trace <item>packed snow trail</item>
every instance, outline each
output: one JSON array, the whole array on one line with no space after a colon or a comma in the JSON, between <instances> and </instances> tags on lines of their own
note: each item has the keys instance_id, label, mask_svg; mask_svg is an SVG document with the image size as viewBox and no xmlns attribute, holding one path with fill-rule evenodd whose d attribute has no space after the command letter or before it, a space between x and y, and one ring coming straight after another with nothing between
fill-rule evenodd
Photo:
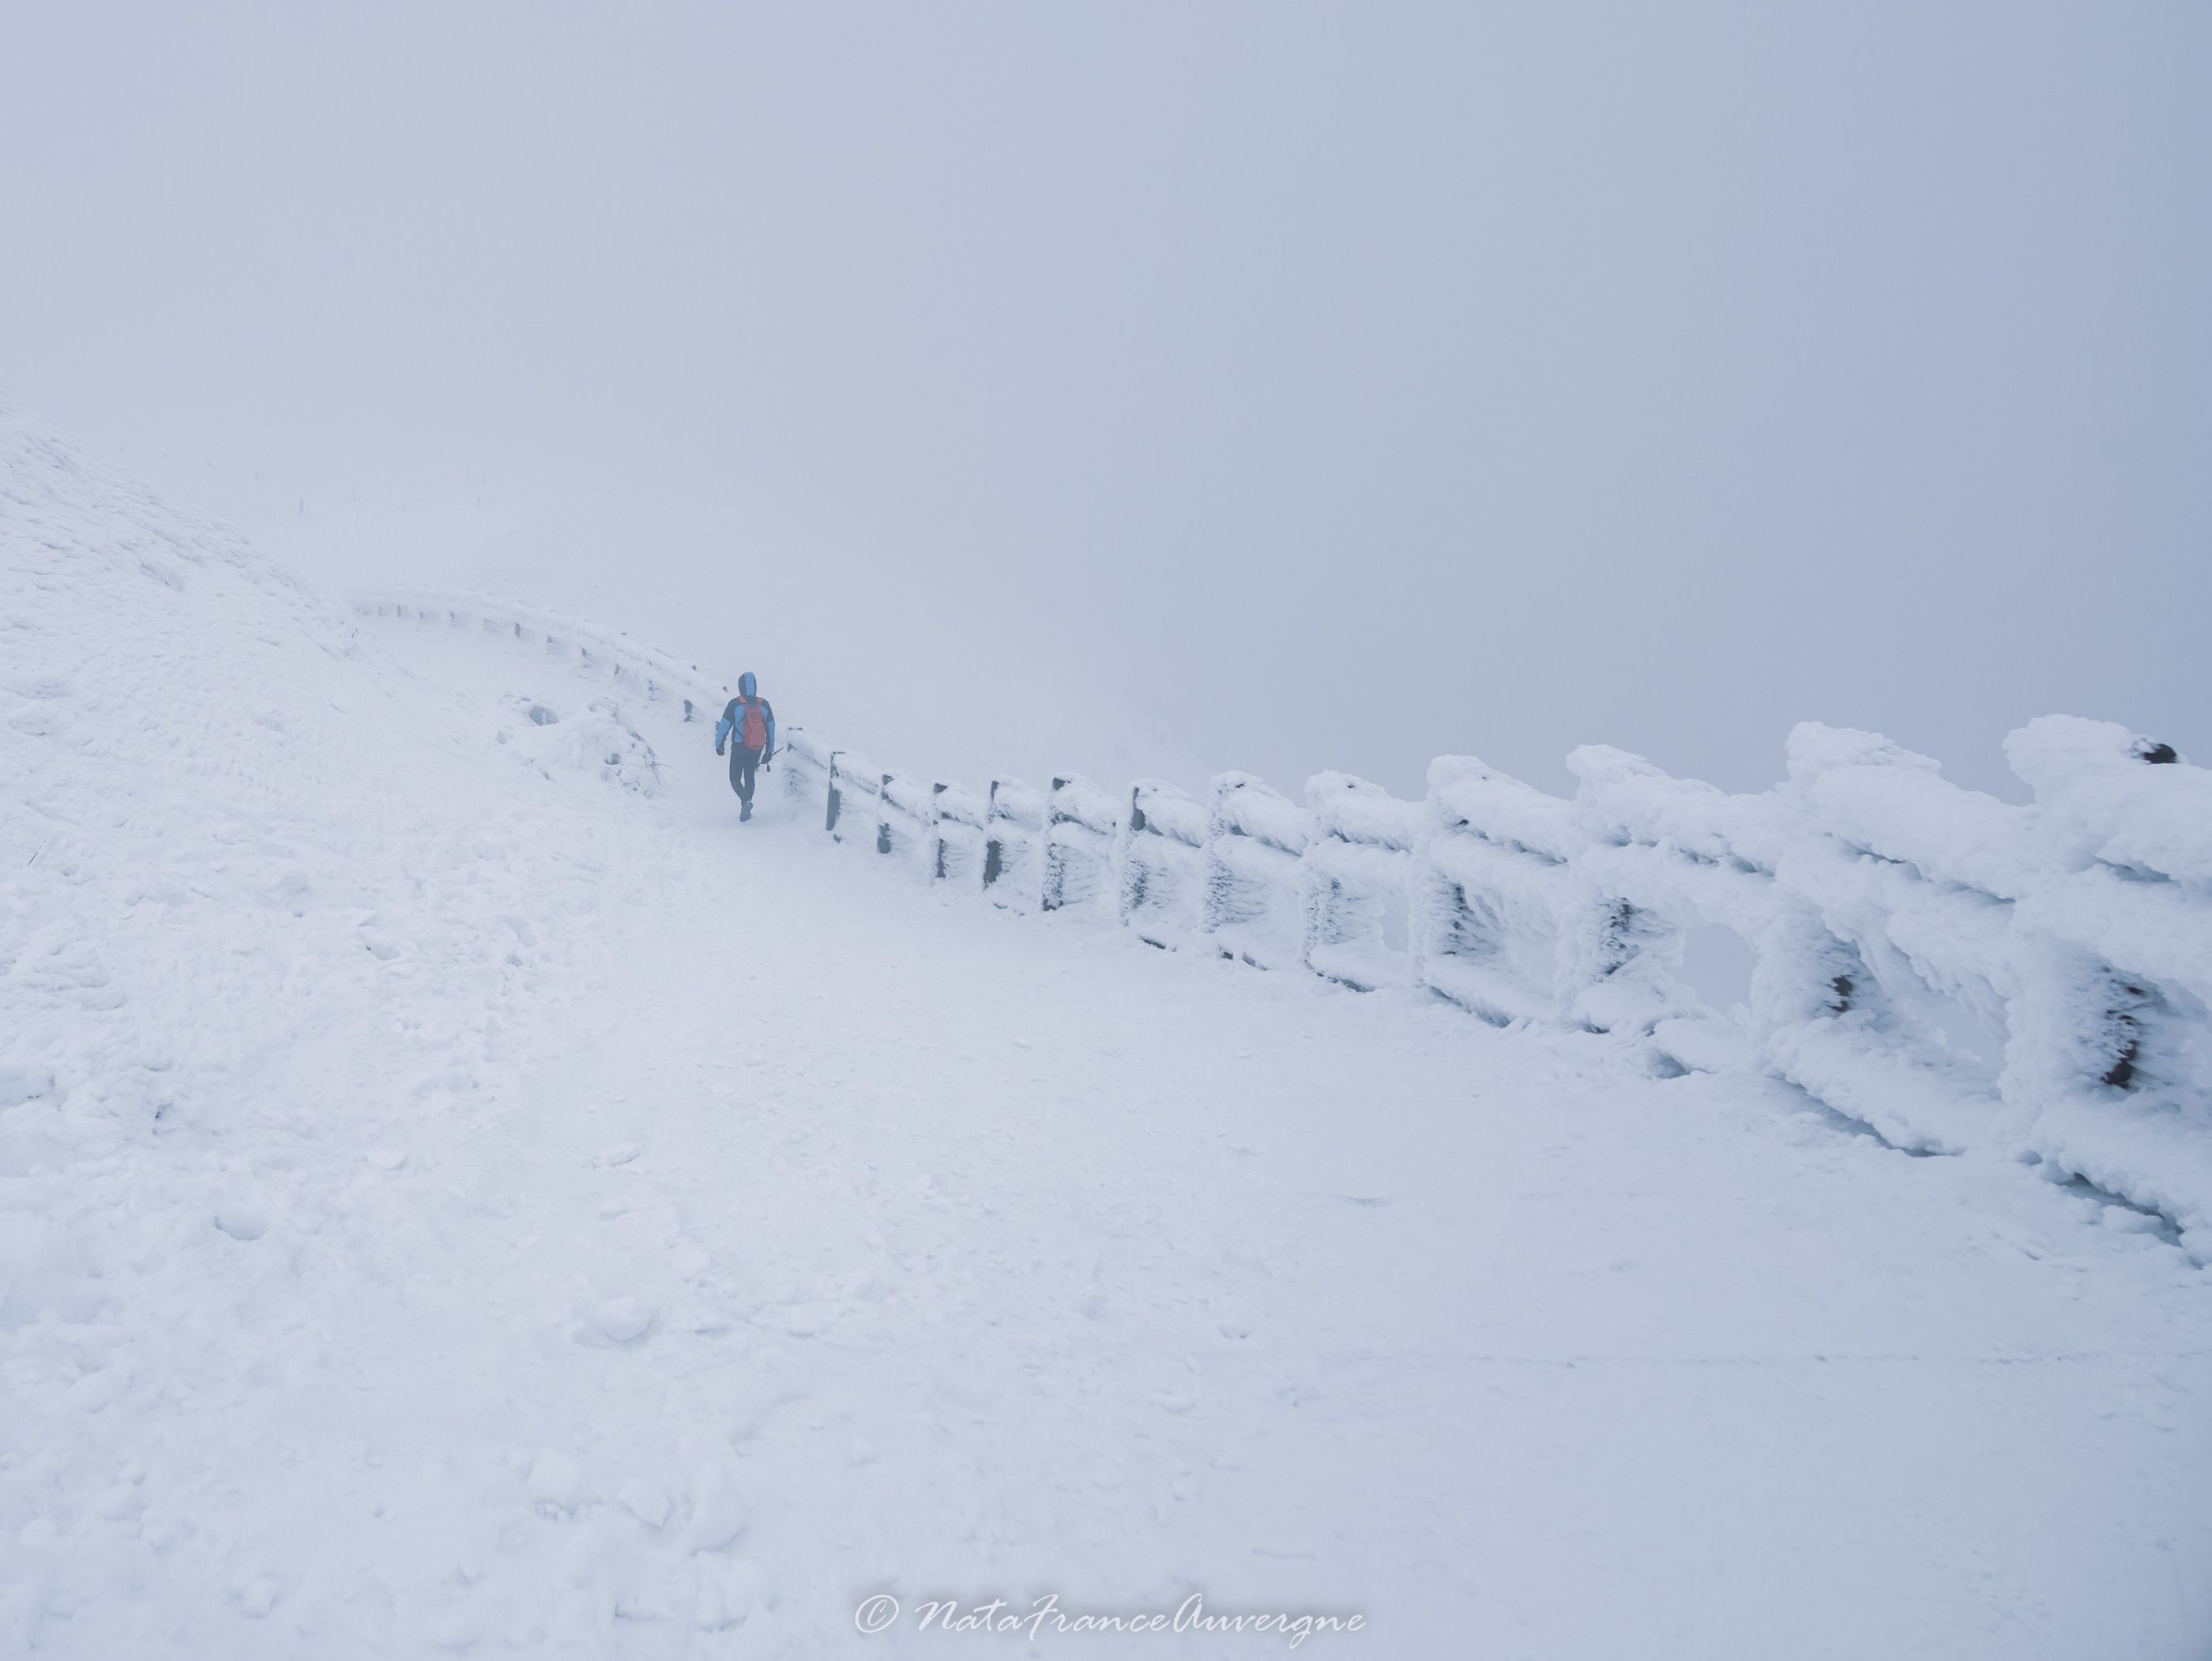
<instances>
[{"instance_id":1,"label":"packed snow trail","mask_svg":"<svg viewBox=\"0 0 2212 1661\"><path fill-rule=\"evenodd\" d=\"M222 542L26 440L5 458L6 955L0 1018L0 1648L70 1656L920 1655L1027 1643L915 1629L921 1600L1058 1597L1068 1610L1357 1610L1366 1629L1314 1636L1300 1652L1409 1658L2186 1656L2212 1631L2209 1281L2142 1216L1981 1161L1905 1158L1777 1085L1696 1076L1661 1084L1567 1036L1493 1031L1439 1004L1152 951L1115 928L950 904L776 813L742 828L708 733L482 636L356 630ZM1054 1639L1103 1654L1276 1655L1280 1636ZM853 1612L882 1591L905 1612L868 1638Z\"/></svg>"}]
</instances>

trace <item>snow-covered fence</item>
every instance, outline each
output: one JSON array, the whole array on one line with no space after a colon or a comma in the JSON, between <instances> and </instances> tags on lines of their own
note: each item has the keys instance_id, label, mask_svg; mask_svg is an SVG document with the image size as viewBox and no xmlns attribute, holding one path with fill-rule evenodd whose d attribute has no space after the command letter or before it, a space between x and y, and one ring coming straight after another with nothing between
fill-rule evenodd
<instances>
[{"instance_id":1,"label":"snow-covered fence","mask_svg":"<svg viewBox=\"0 0 2212 1661\"><path fill-rule=\"evenodd\" d=\"M1419 804L1400 800L1370 782L1340 773L1324 773L1310 781L1307 792L1310 829L1301 863L1302 961L1310 970L1363 990L1414 983L1411 922L1415 857L1425 824Z\"/></svg>"},{"instance_id":2,"label":"snow-covered fence","mask_svg":"<svg viewBox=\"0 0 2212 1661\"><path fill-rule=\"evenodd\" d=\"M539 647L550 657L574 659L580 670L605 672L610 682L629 687L651 702L681 702L685 721L718 716L732 690L666 654L632 641L628 635L525 605L483 595L362 595L352 602L356 614L474 630Z\"/></svg>"},{"instance_id":3,"label":"snow-covered fence","mask_svg":"<svg viewBox=\"0 0 2212 1661\"><path fill-rule=\"evenodd\" d=\"M2212 774L2111 723L2047 716L2011 735L2006 752L2034 800L2021 806L1945 782L1936 764L1875 735L1802 724L1790 736L1784 782L1765 792L1733 795L1601 745L1570 756L1575 794L1554 797L1468 757L1439 758L1413 802L1340 773L1316 776L1300 806L1245 774L1216 777L1202 802L1154 780L1115 794L1071 774L1042 792L1001 777L980 794L949 782L921 782L787 726L785 790L820 805L830 836L1014 910L1109 914L1146 940L1273 968L1297 966L1357 989L1422 988L1500 1025L1525 1022L1602 1036L1660 1072L1752 1070L1789 1081L1910 1150L2007 1154L2173 1219L2199 1260L2212 1260ZM512 636L660 698L719 705L727 690L621 636L489 601L364 601L365 612ZM1717 933L1735 937L1751 962L1747 995L1737 1003L1699 990L1687 946Z\"/></svg>"},{"instance_id":4,"label":"snow-covered fence","mask_svg":"<svg viewBox=\"0 0 2212 1661\"><path fill-rule=\"evenodd\" d=\"M932 785L931 877L962 886L981 887L990 800L963 786L939 781Z\"/></svg>"},{"instance_id":5,"label":"snow-covered fence","mask_svg":"<svg viewBox=\"0 0 2212 1661\"><path fill-rule=\"evenodd\" d=\"M1493 1022L1544 1020L1559 1016L1559 940L1572 907L1571 867L1590 845L1570 802L1547 794L1469 757L1444 757L1433 762L1428 774L1427 825L1413 879L1410 924L1416 977L1430 988Z\"/></svg>"},{"instance_id":6,"label":"snow-covered fence","mask_svg":"<svg viewBox=\"0 0 2212 1661\"><path fill-rule=\"evenodd\" d=\"M1803 725L1791 737L1787 781L1768 792L1733 795L1600 745L1573 753L1574 795L1553 797L1468 757L1439 759L1418 802L1342 774L1320 775L1301 806L1244 774L1217 777L1203 804L1170 785L1141 781L1120 798L1072 776L1042 794L998 783L959 823L981 840L984 891L1049 910L1094 903L1151 942L1315 973L1356 988L1424 988L1499 1025L1527 1021L1609 1037L1661 1072L1750 1070L1787 1080L1910 1150L2003 1153L2097 1186L2179 1222L2202 1256L2212 1254L2212 778L2115 727L2050 717L2014 735L2008 750L2036 804L2020 807L1945 782L1931 763L1875 736ZM1685 958L1692 934L1733 935L1752 963L1747 999L1726 1007L1696 985Z\"/></svg>"},{"instance_id":7,"label":"snow-covered fence","mask_svg":"<svg viewBox=\"0 0 2212 1661\"><path fill-rule=\"evenodd\" d=\"M782 752L776 757L783 765L784 794L798 799L818 794L824 799L826 808L834 810L835 804L830 796L830 771L836 751L803 727L780 723L779 736Z\"/></svg>"},{"instance_id":8,"label":"snow-covered fence","mask_svg":"<svg viewBox=\"0 0 2212 1661\"><path fill-rule=\"evenodd\" d=\"M1041 909L1048 911L1085 905L1104 897L1114 889L1115 855L1121 824L1121 806L1114 797L1079 776L1055 777L1045 802Z\"/></svg>"},{"instance_id":9,"label":"snow-covered fence","mask_svg":"<svg viewBox=\"0 0 2212 1661\"><path fill-rule=\"evenodd\" d=\"M927 860L933 863L935 849L935 822L931 788L908 775L886 770L881 776L877 798L875 849L879 855L903 859L919 865Z\"/></svg>"},{"instance_id":10,"label":"snow-covered fence","mask_svg":"<svg viewBox=\"0 0 2212 1661\"><path fill-rule=\"evenodd\" d=\"M1218 776L1212 782L1204 837L1203 932L1223 954L1263 968L1285 967L1300 960L1304 944L1302 861L1311 835L1310 814L1248 774L1230 773Z\"/></svg>"},{"instance_id":11,"label":"snow-covered fence","mask_svg":"<svg viewBox=\"0 0 2212 1661\"><path fill-rule=\"evenodd\" d=\"M984 859L980 881L993 901L1012 910L1032 911L1042 909L1048 804L1046 795L1017 781L1003 778L993 780L986 802Z\"/></svg>"},{"instance_id":12,"label":"snow-covered fence","mask_svg":"<svg viewBox=\"0 0 2212 1661\"><path fill-rule=\"evenodd\" d=\"M826 772L824 829L840 843L858 837L865 845L874 847L879 843L884 776L882 770L854 751L839 748L830 751Z\"/></svg>"},{"instance_id":13,"label":"snow-covered fence","mask_svg":"<svg viewBox=\"0 0 2212 1661\"><path fill-rule=\"evenodd\" d=\"M1202 806L1174 785L1152 779L1134 783L1117 834L1118 913L1121 922L1155 945L1169 946L1189 943L1199 931L1206 813Z\"/></svg>"},{"instance_id":14,"label":"snow-covered fence","mask_svg":"<svg viewBox=\"0 0 2212 1661\"><path fill-rule=\"evenodd\" d=\"M2108 723L2045 716L2010 736L2007 757L2035 799L2021 808L1944 784L1933 762L1867 735L1799 727L1789 757L1807 858L1790 858L1781 876L1858 955L1868 977L1850 989L1882 1001L1866 1018L1876 1041L1893 1034L1914 1060L1933 1052L1948 1071L1942 1085L1907 1098L1906 1112L1924 1115L1928 1136L1964 1147L1991 1140L2205 1231L2196 1244L2212 1254L2212 772L2181 764L2172 751ZM1829 1099L1877 1081L1832 1078L1805 1086ZM1967 1016L1963 1032L1939 1025L1946 1008Z\"/></svg>"},{"instance_id":15,"label":"snow-covered fence","mask_svg":"<svg viewBox=\"0 0 2212 1661\"><path fill-rule=\"evenodd\" d=\"M882 855L915 858L933 879L980 888L1000 874L988 857L994 796L982 796L959 784L938 780L925 788L907 776L882 770L854 752L825 745L801 726L781 729L787 794L802 798L818 793L823 801L824 828L841 841L860 822L872 827L872 848Z\"/></svg>"}]
</instances>

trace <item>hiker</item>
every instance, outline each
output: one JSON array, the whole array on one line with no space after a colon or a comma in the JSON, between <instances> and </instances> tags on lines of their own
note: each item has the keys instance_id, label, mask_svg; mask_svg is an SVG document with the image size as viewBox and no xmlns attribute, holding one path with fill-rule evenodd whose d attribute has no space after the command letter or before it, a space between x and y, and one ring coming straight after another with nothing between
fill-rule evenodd
<instances>
[{"instance_id":1,"label":"hiker","mask_svg":"<svg viewBox=\"0 0 2212 1661\"><path fill-rule=\"evenodd\" d=\"M716 729L716 754L722 755L726 741L730 745L730 782L741 803L740 822L750 819L756 769L765 767L776 751L775 716L771 704L757 696L756 677L749 671L739 677L738 696L730 701Z\"/></svg>"}]
</instances>

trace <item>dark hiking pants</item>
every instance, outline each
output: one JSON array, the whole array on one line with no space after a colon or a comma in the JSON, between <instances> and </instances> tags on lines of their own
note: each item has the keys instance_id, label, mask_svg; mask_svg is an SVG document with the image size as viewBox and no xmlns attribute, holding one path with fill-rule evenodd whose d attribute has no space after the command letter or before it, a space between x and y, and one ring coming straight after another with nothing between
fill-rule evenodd
<instances>
[{"instance_id":1,"label":"dark hiking pants","mask_svg":"<svg viewBox=\"0 0 2212 1661\"><path fill-rule=\"evenodd\" d=\"M762 757L761 750L745 748L732 743L731 746L730 778L732 788L741 801L750 804L753 798L757 770Z\"/></svg>"}]
</instances>

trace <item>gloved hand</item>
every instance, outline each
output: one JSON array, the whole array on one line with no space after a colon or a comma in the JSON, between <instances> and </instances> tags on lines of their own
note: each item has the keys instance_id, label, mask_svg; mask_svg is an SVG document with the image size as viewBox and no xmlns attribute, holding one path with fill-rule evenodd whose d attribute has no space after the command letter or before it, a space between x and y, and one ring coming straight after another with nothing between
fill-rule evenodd
<instances>
[{"instance_id":1,"label":"gloved hand","mask_svg":"<svg viewBox=\"0 0 2212 1661\"><path fill-rule=\"evenodd\" d=\"M718 744L715 753L719 758L725 754L723 746Z\"/></svg>"},{"instance_id":2,"label":"gloved hand","mask_svg":"<svg viewBox=\"0 0 2212 1661\"><path fill-rule=\"evenodd\" d=\"M773 770L772 762L763 761L761 767L762 772L769 772Z\"/></svg>"}]
</instances>

